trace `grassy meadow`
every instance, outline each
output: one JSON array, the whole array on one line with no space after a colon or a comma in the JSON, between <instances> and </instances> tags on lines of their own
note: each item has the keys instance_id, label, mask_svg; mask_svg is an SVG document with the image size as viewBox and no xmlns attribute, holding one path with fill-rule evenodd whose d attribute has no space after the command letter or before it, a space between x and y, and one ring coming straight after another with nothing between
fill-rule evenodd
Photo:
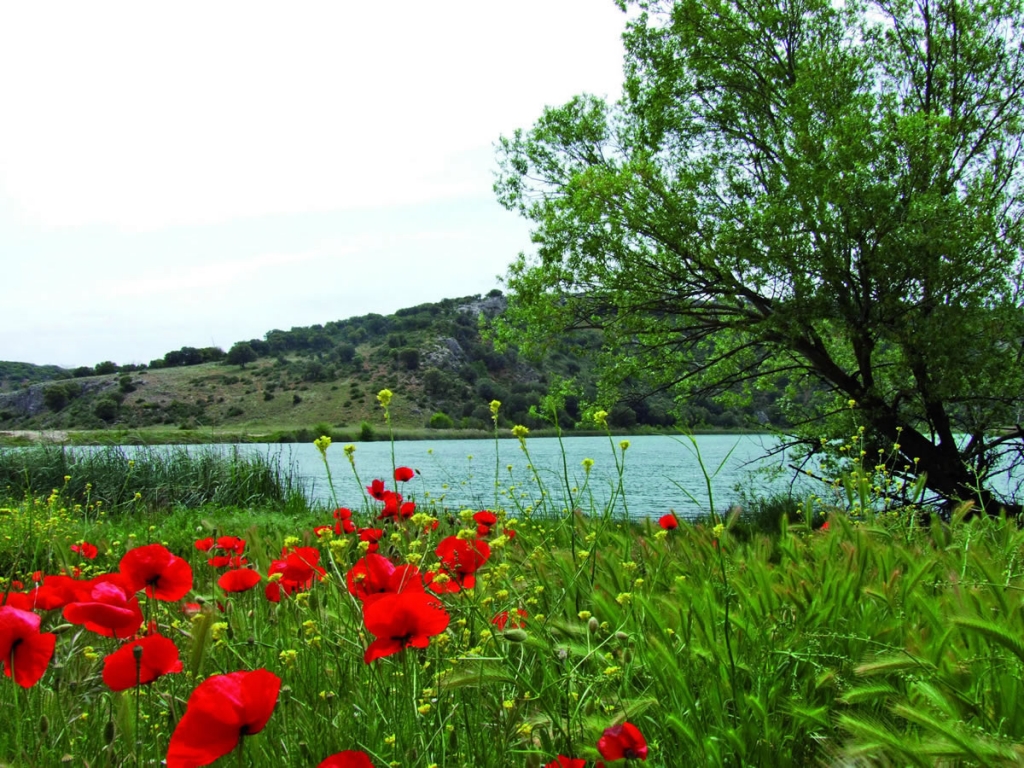
<instances>
[{"instance_id":1,"label":"grassy meadow","mask_svg":"<svg viewBox=\"0 0 1024 768\"><path fill-rule=\"evenodd\" d=\"M541 488L536 476L499 489L504 508L452 511L402 498L402 467L388 478L358 478L358 452L321 440L321 451L347 451L353 476L332 478L339 510L311 507L266 467L210 466L181 456L160 467L106 453L105 464L61 466L53 453L49 489L4 478L7 500L0 503L0 656L15 676L0 679L0 766L190 765L439 767L596 766L1018 765L1024 763L1024 535L1013 520L969 517L965 506L946 523L869 498L855 474L835 497L807 499L796 516L778 515L777 525L752 525L739 509L687 523L650 509L651 520L624 520L618 504L604 509L588 506L586 488ZM131 648L154 634L171 641L175 658L150 681L135 685L154 662ZM208 710L210 733L227 728L216 755L186 743L196 718ZM268 700L233 699L224 687L256 673ZM115 608L138 616L112 637L95 631ZM150 565L167 551L166 571L148 573L134 591L140 553ZM237 490L197 494L190 486L222 489L236 482ZM223 711L261 710L239 722ZM25 631L26 613L40 618L38 628ZM115 669L130 683L117 690Z\"/></svg>"}]
</instances>

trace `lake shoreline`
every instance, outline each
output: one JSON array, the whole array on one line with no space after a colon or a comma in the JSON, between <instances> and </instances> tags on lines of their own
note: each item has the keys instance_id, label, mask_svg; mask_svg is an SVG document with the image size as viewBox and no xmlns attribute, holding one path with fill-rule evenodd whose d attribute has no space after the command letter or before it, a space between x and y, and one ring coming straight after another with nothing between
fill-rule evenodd
<instances>
[{"instance_id":1,"label":"lake shoreline","mask_svg":"<svg viewBox=\"0 0 1024 768\"><path fill-rule=\"evenodd\" d=\"M289 444L311 442L321 435L306 427L294 427L259 431L198 429L132 430L0 430L0 447L15 447L44 444L75 446L109 446L248 444ZM494 439L494 431L453 429L449 430L395 428L394 441L399 442L438 440ZM612 430L611 435L617 439L651 435L679 436L684 435L747 435L764 434L765 430L719 429L708 428L690 431L648 429L637 430ZM384 426L377 426L374 441L363 440L358 426L349 428L336 428L332 430L332 441L336 443L386 442L390 439ZM562 437L602 437L609 433L597 430L562 431ZM539 429L530 431L530 438L558 437L555 429ZM499 440L515 440L508 429L499 429Z\"/></svg>"}]
</instances>

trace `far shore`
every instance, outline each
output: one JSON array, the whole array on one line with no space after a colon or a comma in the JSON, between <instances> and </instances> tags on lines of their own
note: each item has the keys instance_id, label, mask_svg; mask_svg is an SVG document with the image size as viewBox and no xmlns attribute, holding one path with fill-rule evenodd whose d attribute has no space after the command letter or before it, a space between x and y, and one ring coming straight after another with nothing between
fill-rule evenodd
<instances>
[{"instance_id":1,"label":"far shore","mask_svg":"<svg viewBox=\"0 0 1024 768\"><path fill-rule=\"evenodd\" d=\"M33 445L89 446L114 445L171 445L310 442L320 436L307 427L250 430L238 429L220 429L68 430L0 430L0 447L19 447ZM494 431L450 429L452 430L395 428L393 436L396 441L419 440L494 439ZM337 443L361 442L359 427L332 429L332 440ZM680 430L660 430L646 428L639 430L611 430L614 437L644 435L680 435ZM688 434L758 434L763 433L749 430L730 430L698 429ZM595 430L562 431L562 437L605 436L606 432ZM555 429L530 430L530 438L558 437ZM385 425L375 427L373 441L385 441L390 439ZM497 436L501 439L515 440L508 429L502 428Z\"/></svg>"}]
</instances>

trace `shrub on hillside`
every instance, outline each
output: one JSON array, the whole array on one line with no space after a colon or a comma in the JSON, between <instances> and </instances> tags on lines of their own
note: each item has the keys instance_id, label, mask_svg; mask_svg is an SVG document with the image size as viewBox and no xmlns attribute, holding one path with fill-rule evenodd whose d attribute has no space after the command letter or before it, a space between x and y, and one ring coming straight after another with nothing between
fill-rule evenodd
<instances>
[{"instance_id":1,"label":"shrub on hillside","mask_svg":"<svg viewBox=\"0 0 1024 768\"><path fill-rule=\"evenodd\" d=\"M454 425L452 418L443 412L436 412L429 418L428 426L433 429L451 429Z\"/></svg>"}]
</instances>

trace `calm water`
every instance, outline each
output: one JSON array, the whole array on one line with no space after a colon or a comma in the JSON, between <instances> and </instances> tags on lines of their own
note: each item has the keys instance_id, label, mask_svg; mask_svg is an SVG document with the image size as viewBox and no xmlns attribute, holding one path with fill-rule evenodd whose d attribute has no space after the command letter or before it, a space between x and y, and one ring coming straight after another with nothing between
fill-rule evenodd
<instances>
[{"instance_id":1,"label":"calm water","mask_svg":"<svg viewBox=\"0 0 1024 768\"><path fill-rule=\"evenodd\" d=\"M526 459L516 439L501 439L496 447L494 440L452 440L395 442L394 459L396 466L410 466L419 474L400 489L404 496L422 503L432 500L454 509L537 505L539 493ZM628 438L630 444L624 455L623 487L625 492L625 509L619 496L614 502L615 513L638 517L656 517L671 511L686 517L709 512L709 493L695 450L689 440L665 436L638 436ZM738 499L737 486L755 483L763 490L770 481L762 474L754 475L753 470L787 467L787 456L763 457L779 444L776 437L758 435L730 436L714 435L697 437L700 456L709 474L714 474L711 494L719 512ZM583 494L581 507L602 509L608 505L619 482L614 458L623 461L619 437L564 437L565 466L574 495ZM331 493L319 452L310 444L249 446L239 448L279 456L282 464L290 466L314 498L330 503ZM556 512L565 506L566 490L562 451L556 438L529 438L526 447ZM388 442L356 443L355 467L363 486L375 478L385 479L391 489L392 447ZM334 443L327 452L339 504L357 507L363 498L341 443ZM793 472L789 470L771 485L786 489ZM586 457L594 460L588 485L582 462Z\"/></svg>"}]
</instances>

